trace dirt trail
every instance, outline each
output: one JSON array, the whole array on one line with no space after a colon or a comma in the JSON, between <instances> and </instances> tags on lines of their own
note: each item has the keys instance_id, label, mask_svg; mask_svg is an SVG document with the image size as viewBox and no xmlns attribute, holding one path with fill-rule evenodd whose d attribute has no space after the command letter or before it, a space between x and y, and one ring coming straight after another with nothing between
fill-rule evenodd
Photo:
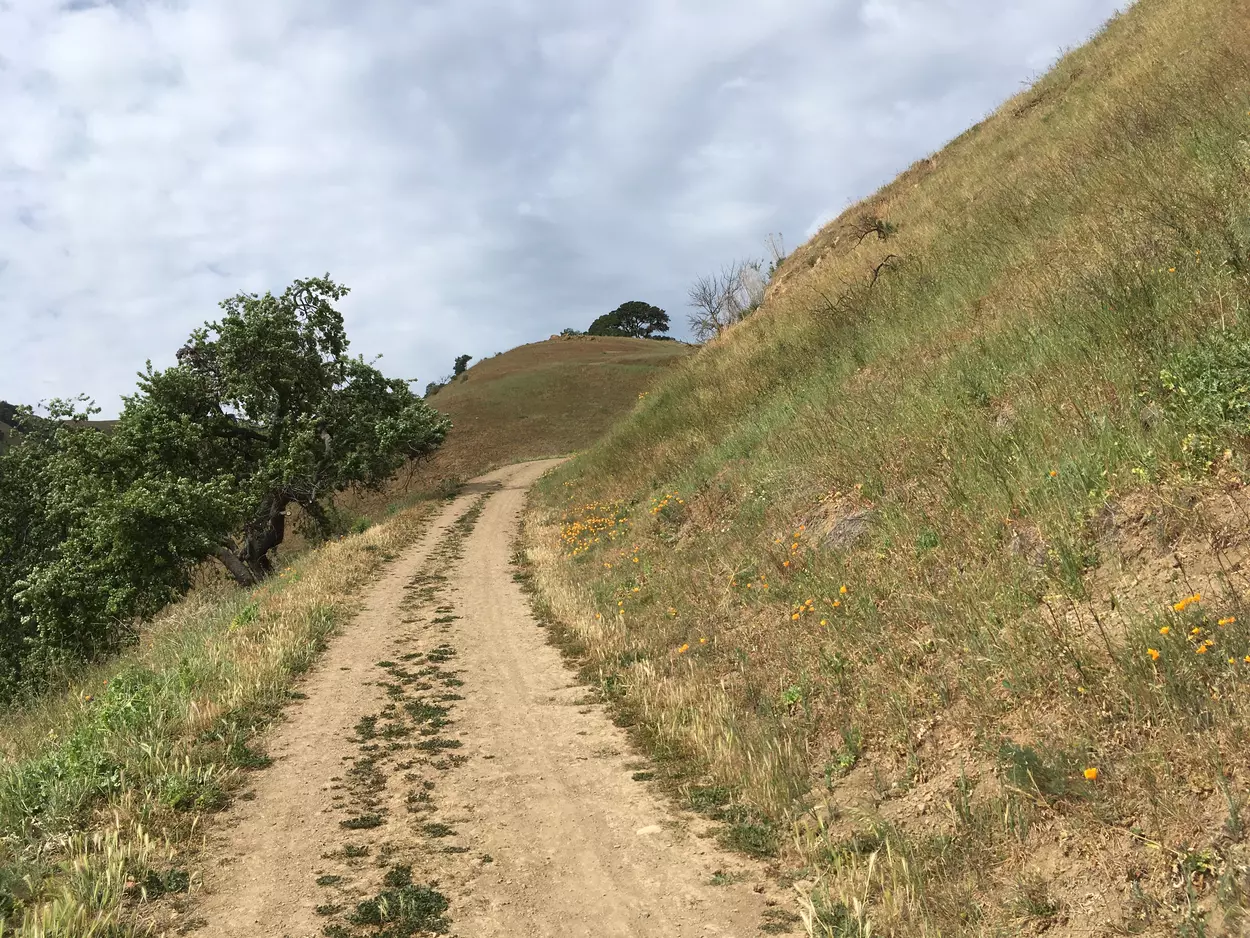
<instances>
[{"instance_id":1,"label":"dirt trail","mask_svg":"<svg viewBox=\"0 0 1250 938\"><path fill-rule=\"evenodd\" d=\"M623 736L549 646L512 574L511 557L525 491L554 461L510 466L482 478L445 509L419 544L396 562L302 687L308 698L293 706L269 746L276 764L254 776L253 798L240 802L208 844L204 892L193 914L203 922L195 936L292 936L377 934L378 917L406 910L411 923L441 923L451 935L473 937L759 936L767 892L760 869L691 834L685 821L631 774L639 768Z\"/></svg>"}]
</instances>

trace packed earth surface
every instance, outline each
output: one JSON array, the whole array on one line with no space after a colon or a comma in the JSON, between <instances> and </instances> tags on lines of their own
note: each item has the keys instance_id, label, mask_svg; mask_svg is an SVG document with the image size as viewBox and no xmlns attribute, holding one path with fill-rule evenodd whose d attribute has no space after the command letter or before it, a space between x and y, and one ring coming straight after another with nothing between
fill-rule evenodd
<instances>
[{"instance_id":1,"label":"packed earth surface","mask_svg":"<svg viewBox=\"0 0 1250 938\"><path fill-rule=\"evenodd\" d=\"M360 612L331 643L268 743L273 766L252 776L253 785L205 841L201 890L181 927L202 938L248 935L329 936L443 933L466 936L744 936L787 931L789 901L751 860L721 851L701 820L675 810L653 787L626 738L549 643L514 575L514 543L527 489L555 460L511 465L472 482L444 508L423 539L396 561L369 593Z\"/></svg>"}]
</instances>

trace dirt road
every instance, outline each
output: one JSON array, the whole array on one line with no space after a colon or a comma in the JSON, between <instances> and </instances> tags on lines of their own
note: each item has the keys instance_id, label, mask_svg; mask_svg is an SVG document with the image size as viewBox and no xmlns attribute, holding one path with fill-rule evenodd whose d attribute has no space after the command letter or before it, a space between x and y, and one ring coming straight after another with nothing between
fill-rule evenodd
<instances>
[{"instance_id":1,"label":"dirt road","mask_svg":"<svg viewBox=\"0 0 1250 938\"><path fill-rule=\"evenodd\" d=\"M565 936L756 936L767 912L761 869L690 833L687 822L634 775L640 768L624 737L546 642L513 575L511 556L525 491L552 462L508 466L477 481L443 511L421 543L398 560L372 590L364 609L333 642L269 744L275 764L253 776L253 789L210 840L203 892L193 910L200 938L231 936L419 934L440 929L465 938Z\"/></svg>"}]
</instances>

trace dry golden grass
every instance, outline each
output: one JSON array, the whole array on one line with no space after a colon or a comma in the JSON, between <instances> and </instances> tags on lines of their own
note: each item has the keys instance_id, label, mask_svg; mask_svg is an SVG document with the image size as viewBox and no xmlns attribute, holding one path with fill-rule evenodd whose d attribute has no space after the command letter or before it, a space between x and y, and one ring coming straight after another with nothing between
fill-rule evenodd
<instances>
[{"instance_id":1,"label":"dry golden grass","mask_svg":"<svg viewBox=\"0 0 1250 938\"><path fill-rule=\"evenodd\" d=\"M1246 723L1250 713L1250 508L1243 488L1250 455L1237 385L1250 357L1250 8L1239 0L1143 0L1024 94L825 228L784 262L762 309L659 383L637 411L546 483L531 515L526 540L539 583L587 669L657 752L693 805L714 802L743 847L773 852L804 877L812 935L1242 934L1250 904ZM1181 394L1160 374L1187 368ZM616 539L588 519L612 516ZM858 236L880 220L888 237Z\"/></svg>"},{"instance_id":2,"label":"dry golden grass","mask_svg":"<svg viewBox=\"0 0 1250 938\"><path fill-rule=\"evenodd\" d=\"M466 480L511 463L568 454L588 447L639 403L639 398L665 370L690 356L692 349L684 343L626 338L580 336L555 338L520 346L477 363L430 399L431 405L453 417L453 428L445 444L430 460L402 473L387 492L354 497L345 502L352 510L374 515L390 500Z\"/></svg>"}]
</instances>

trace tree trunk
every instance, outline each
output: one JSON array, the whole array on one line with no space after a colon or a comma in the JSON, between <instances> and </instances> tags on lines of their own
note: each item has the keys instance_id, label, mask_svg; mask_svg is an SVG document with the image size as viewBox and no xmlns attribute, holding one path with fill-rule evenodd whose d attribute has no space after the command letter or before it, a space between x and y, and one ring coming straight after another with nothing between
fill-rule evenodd
<instances>
[{"instance_id":1,"label":"tree trunk","mask_svg":"<svg viewBox=\"0 0 1250 938\"><path fill-rule=\"evenodd\" d=\"M285 510L291 499L287 495L276 496L263 521L249 525L241 549L231 541L215 547L214 553L241 586L253 586L273 573L273 565L268 553L282 543L285 533Z\"/></svg>"},{"instance_id":2,"label":"tree trunk","mask_svg":"<svg viewBox=\"0 0 1250 938\"><path fill-rule=\"evenodd\" d=\"M231 574L239 585L246 587L253 586L258 582L251 569L241 561L234 551L223 545L218 545L215 549L215 555Z\"/></svg>"},{"instance_id":3,"label":"tree trunk","mask_svg":"<svg viewBox=\"0 0 1250 938\"><path fill-rule=\"evenodd\" d=\"M283 542L285 534L285 510L291 500L286 494L275 497L270 507L264 522L249 529L239 556L252 572L258 582L267 577L274 571L269 553Z\"/></svg>"}]
</instances>

